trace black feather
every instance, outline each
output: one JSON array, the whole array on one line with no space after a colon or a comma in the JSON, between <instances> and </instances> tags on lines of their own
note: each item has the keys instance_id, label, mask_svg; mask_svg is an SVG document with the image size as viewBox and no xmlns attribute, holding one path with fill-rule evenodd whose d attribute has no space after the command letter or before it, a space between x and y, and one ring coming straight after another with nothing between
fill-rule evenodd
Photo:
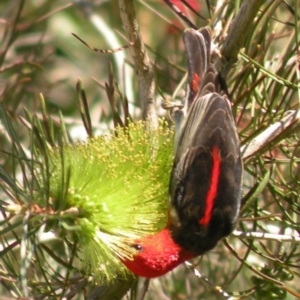
<instances>
[{"instance_id":1,"label":"black feather","mask_svg":"<svg viewBox=\"0 0 300 300\"><path fill-rule=\"evenodd\" d=\"M220 239L230 234L236 221L240 207L242 172L242 166L239 140L229 100L222 88L226 88L225 82L220 81L219 75L210 61L211 31L206 27L198 31L190 28L184 32L184 40L188 64L189 84L190 88L188 98L187 113L178 134L178 140L170 182L170 221L173 239L181 246L197 255L201 254L215 246ZM204 215L208 205L208 200L207 196L212 182L212 172L215 161L218 162L217 193L212 202L213 207L208 224L201 224L200 220ZM217 149L218 157L214 157L212 149Z\"/></svg>"}]
</instances>

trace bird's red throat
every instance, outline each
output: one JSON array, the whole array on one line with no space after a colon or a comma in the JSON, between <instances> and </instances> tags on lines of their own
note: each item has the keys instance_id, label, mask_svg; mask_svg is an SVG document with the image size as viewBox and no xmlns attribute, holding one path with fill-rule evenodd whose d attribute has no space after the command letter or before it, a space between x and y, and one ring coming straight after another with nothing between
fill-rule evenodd
<instances>
[{"instance_id":1,"label":"bird's red throat","mask_svg":"<svg viewBox=\"0 0 300 300\"><path fill-rule=\"evenodd\" d=\"M133 260L126 260L122 261L127 268L132 271L136 275L148 278L152 278L156 277L161 276L170 271L185 261L190 259L194 257L195 255L183 249L177 244L173 241L170 230L167 227L156 234L149 236L144 237L139 241L137 243L141 248L140 252L135 256Z\"/></svg>"}]
</instances>

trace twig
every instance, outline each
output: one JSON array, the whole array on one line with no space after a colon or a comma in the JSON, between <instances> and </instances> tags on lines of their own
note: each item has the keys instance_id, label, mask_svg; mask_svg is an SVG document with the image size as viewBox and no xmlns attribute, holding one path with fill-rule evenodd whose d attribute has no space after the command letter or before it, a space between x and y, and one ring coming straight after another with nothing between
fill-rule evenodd
<instances>
[{"instance_id":1,"label":"twig","mask_svg":"<svg viewBox=\"0 0 300 300\"><path fill-rule=\"evenodd\" d=\"M139 30L139 26L136 17L134 6L132 0L119 0L120 13L125 30L127 32L128 40L134 44L131 48L133 58L135 63L136 69L137 74L139 82L139 98L141 102L142 115L143 119L148 120L150 128L157 128L158 124L158 119L155 107L155 97L154 93L155 89L155 85L152 65L145 48L140 31Z\"/></svg>"},{"instance_id":2,"label":"twig","mask_svg":"<svg viewBox=\"0 0 300 300\"><path fill-rule=\"evenodd\" d=\"M297 121L299 117L297 111L291 111L288 115L281 120L275 123L270 126L264 131L248 143L248 144L241 147L241 152L244 160L252 156L266 145L270 143L270 141L274 139L280 135L283 131L284 130L293 123Z\"/></svg>"},{"instance_id":3,"label":"twig","mask_svg":"<svg viewBox=\"0 0 300 300\"><path fill-rule=\"evenodd\" d=\"M144 300L145 297L149 287L150 281L150 279L145 279L143 286L142 290L141 288L140 296L139 294L138 300Z\"/></svg>"},{"instance_id":4,"label":"twig","mask_svg":"<svg viewBox=\"0 0 300 300\"><path fill-rule=\"evenodd\" d=\"M105 21L101 16L102 15L97 14L93 8L93 4L87 1L78 0L76 3L79 7L80 11L84 13L86 17L96 30L99 32L111 49L115 49L121 47L115 31ZM117 51L112 57L115 67L117 68L116 77L122 88L126 92L126 96L130 99L133 99L133 81L132 79L134 75L132 69L123 63L126 61L126 53L123 51Z\"/></svg>"},{"instance_id":5,"label":"twig","mask_svg":"<svg viewBox=\"0 0 300 300\"><path fill-rule=\"evenodd\" d=\"M282 288L292 295L294 295L298 300L300 297L300 293L286 285L285 282L283 282L265 274L258 270L252 265L245 260L244 258L240 257L236 251L231 247L225 239L224 242L224 243L226 246L231 252L240 262L245 267L246 267L254 273L265 280L265 282L269 282L274 284L277 286Z\"/></svg>"},{"instance_id":6,"label":"twig","mask_svg":"<svg viewBox=\"0 0 300 300\"><path fill-rule=\"evenodd\" d=\"M300 236L288 235L277 234L258 232L249 232L247 233L235 230L232 234L233 236L238 237L244 239L252 239L267 240L277 241L284 242L295 242L300 243Z\"/></svg>"},{"instance_id":7,"label":"twig","mask_svg":"<svg viewBox=\"0 0 300 300\"><path fill-rule=\"evenodd\" d=\"M265 1L263 0L247 0L249 1L244 1L236 17L230 26L228 34L222 46L220 51L221 57L217 58L215 63L217 70L221 73L224 78L232 64L236 62L238 53L241 48L244 47L245 41L248 36L248 33L253 30L252 24L260 8Z\"/></svg>"},{"instance_id":8,"label":"twig","mask_svg":"<svg viewBox=\"0 0 300 300\"><path fill-rule=\"evenodd\" d=\"M205 275L201 273L195 268L194 268L192 264L188 262L185 262L186 267L194 272L195 276L201 280L209 289L215 292L224 299L229 300L233 300L238 298L233 297L225 291L219 286L217 286L213 285Z\"/></svg>"}]
</instances>

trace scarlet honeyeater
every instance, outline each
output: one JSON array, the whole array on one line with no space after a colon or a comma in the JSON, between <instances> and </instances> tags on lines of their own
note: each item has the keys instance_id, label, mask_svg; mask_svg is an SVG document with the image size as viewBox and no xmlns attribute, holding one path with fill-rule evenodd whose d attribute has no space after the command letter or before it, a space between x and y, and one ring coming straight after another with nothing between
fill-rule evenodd
<instances>
[{"instance_id":1,"label":"scarlet honeyeater","mask_svg":"<svg viewBox=\"0 0 300 300\"><path fill-rule=\"evenodd\" d=\"M171 270L186 260L202 254L216 246L219 240L229 235L233 230L239 211L241 194L242 166L239 141L230 103L223 84L218 73L210 62L211 34L210 29L206 27L198 31L191 29L185 30L183 38L188 62L189 90L184 111L175 111L175 119L182 121L178 128L174 162L171 174L169 191L170 199L168 223L164 229L156 234L144 237L133 245L137 250L137 255L131 260L122 261L133 273L148 278L160 276Z\"/></svg>"}]
</instances>

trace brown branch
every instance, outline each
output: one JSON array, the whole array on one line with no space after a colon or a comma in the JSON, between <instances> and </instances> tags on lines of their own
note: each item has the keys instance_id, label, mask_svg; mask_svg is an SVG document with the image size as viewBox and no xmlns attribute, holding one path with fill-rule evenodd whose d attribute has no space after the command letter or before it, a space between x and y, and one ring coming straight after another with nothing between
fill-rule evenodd
<instances>
[{"instance_id":1,"label":"brown branch","mask_svg":"<svg viewBox=\"0 0 300 300\"><path fill-rule=\"evenodd\" d=\"M149 122L150 128L157 128L158 124L158 119L156 111L155 102L155 97L154 93L155 89L155 85L152 64L149 58L139 30L139 26L136 17L135 9L133 4L133 0L119 0L120 12L124 28L128 36L128 40L134 44L131 48L132 54L136 68L136 72L138 77L139 85L139 95L141 106L143 119L148 120Z\"/></svg>"},{"instance_id":2,"label":"brown branch","mask_svg":"<svg viewBox=\"0 0 300 300\"><path fill-rule=\"evenodd\" d=\"M244 47L245 41L249 33L253 28L252 24L260 8L265 1L263 0L248 0L243 2L238 13L231 25L227 36L222 46L220 51L221 57L217 58L215 63L217 70L221 73L224 79L232 64L236 62L239 50Z\"/></svg>"}]
</instances>

